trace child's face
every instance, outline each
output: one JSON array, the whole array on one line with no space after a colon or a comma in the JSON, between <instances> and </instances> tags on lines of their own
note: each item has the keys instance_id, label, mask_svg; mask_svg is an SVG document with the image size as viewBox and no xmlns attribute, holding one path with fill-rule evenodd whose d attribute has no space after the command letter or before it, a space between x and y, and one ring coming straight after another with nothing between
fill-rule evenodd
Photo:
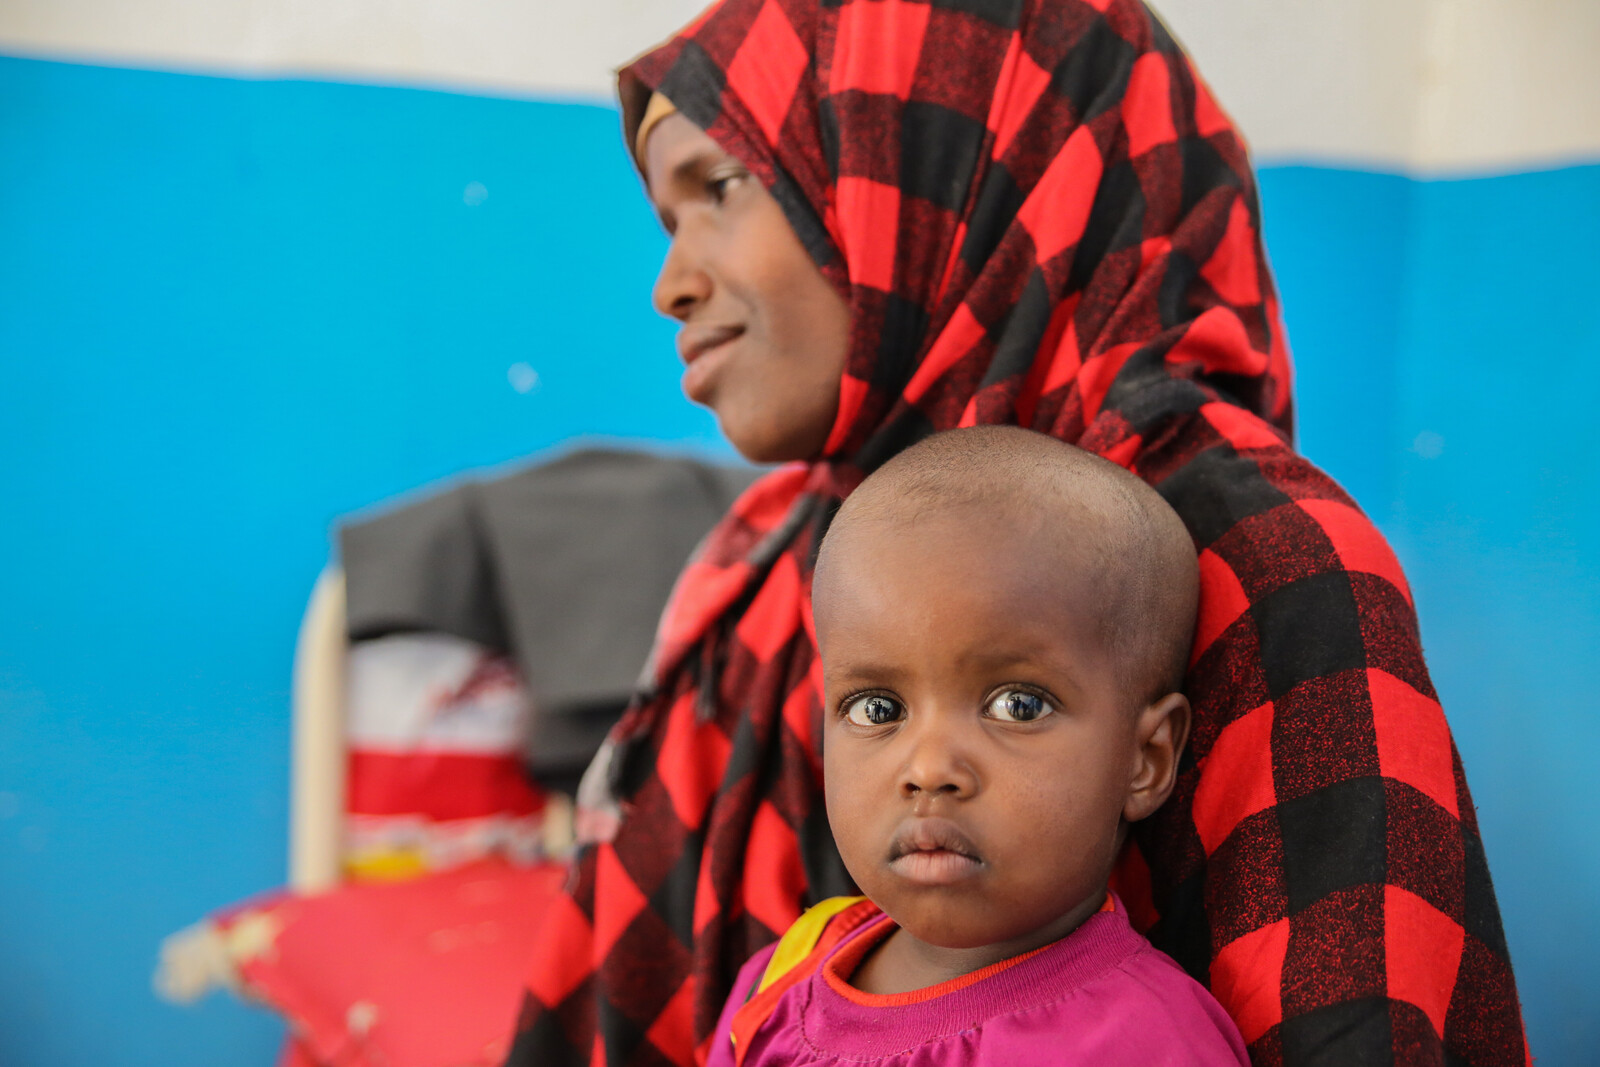
<instances>
[{"instance_id":1,"label":"child's face","mask_svg":"<svg viewBox=\"0 0 1600 1067\"><path fill-rule=\"evenodd\" d=\"M1140 701L1121 690L1116 672L1094 636L1093 589L1082 560L1064 558L1058 543L1001 518L937 516L914 521L857 523L830 554L828 573L816 590L815 619L825 678L824 753L827 812L843 860L863 891L915 938L945 948L972 948L1028 939L1082 907L1097 904L1119 847L1121 820L1146 815L1136 794L1144 768Z\"/></svg>"}]
</instances>

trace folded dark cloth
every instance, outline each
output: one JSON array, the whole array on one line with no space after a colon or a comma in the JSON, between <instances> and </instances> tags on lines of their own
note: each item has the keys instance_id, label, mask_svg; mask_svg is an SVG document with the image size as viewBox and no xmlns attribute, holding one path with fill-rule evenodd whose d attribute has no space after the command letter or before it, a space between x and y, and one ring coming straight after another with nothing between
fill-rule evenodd
<instances>
[{"instance_id":1,"label":"folded dark cloth","mask_svg":"<svg viewBox=\"0 0 1600 1067\"><path fill-rule=\"evenodd\" d=\"M528 748L530 769L549 782L563 784L581 771L630 697L647 658L656 624L676 577L699 540L760 472L754 468L717 466L690 459L614 449L585 449L495 479L472 481L379 515L340 526L339 541L347 585L348 630L352 642L411 630L446 632L512 655L537 704Z\"/></svg>"}]
</instances>

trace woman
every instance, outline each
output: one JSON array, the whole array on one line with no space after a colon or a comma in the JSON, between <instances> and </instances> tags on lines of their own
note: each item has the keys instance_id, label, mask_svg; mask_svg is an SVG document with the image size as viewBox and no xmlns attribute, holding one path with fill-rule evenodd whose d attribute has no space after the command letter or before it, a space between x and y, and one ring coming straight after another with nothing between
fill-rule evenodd
<instances>
[{"instance_id":1,"label":"woman","mask_svg":"<svg viewBox=\"0 0 1600 1067\"><path fill-rule=\"evenodd\" d=\"M755 461L802 461L769 475L738 503L682 577L657 639L651 686L618 728L592 776L619 804L547 923L511 1063L691 1064L704 1048L738 964L784 929L807 902L848 888L820 810L817 675L806 597L816 546L837 501L884 458L930 431L970 423L1014 423L1059 436L1124 464L1158 488L1184 518L1202 553L1202 604L1188 685L1197 720L1175 798L1135 835L1118 886L1154 942L1209 986L1236 1019L1257 1063L1525 1062L1515 989L1464 778L1423 663L1410 596L1392 552L1339 488L1290 449L1289 368L1244 147L1170 36L1137 0L727 0L620 76L626 127L672 242L654 299L681 323L686 392L712 407L733 444Z\"/></svg>"}]
</instances>

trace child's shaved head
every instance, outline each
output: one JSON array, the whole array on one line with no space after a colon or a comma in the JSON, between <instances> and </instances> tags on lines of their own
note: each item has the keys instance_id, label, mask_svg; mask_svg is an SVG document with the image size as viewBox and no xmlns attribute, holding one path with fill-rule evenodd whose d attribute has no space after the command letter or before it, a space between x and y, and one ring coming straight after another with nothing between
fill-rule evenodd
<instances>
[{"instance_id":1,"label":"child's shaved head","mask_svg":"<svg viewBox=\"0 0 1600 1067\"><path fill-rule=\"evenodd\" d=\"M901 528L936 518L961 518L968 514L985 527L1002 520L1018 537L997 536L986 552L1047 552L1087 584L1085 600L1097 614L1092 632L1132 696L1144 701L1179 690L1185 672L1197 609L1198 577L1194 545L1181 520L1159 494L1136 476L1113 463L1049 436L1015 427L981 426L934 434L891 459L844 501L822 546L815 577L816 597L828 596L831 558L868 529Z\"/></svg>"},{"instance_id":2,"label":"child's shaved head","mask_svg":"<svg viewBox=\"0 0 1600 1067\"><path fill-rule=\"evenodd\" d=\"M1151 815L1169 796L1188 731L1190 706L1180 689L1195 620L1198 575L1194 547L1181 521L1151 488L1114 464L1044 435L1015 428L981 427L935 434L890 460L844 501L824 541L812 584L813 623L822 671L824 785L831 828L846 866L864 893L900 924L906 953L973 950L978 965L1016 956L1066 935L1098 905L1130 824Z\"/></svg>"}]
</instances>

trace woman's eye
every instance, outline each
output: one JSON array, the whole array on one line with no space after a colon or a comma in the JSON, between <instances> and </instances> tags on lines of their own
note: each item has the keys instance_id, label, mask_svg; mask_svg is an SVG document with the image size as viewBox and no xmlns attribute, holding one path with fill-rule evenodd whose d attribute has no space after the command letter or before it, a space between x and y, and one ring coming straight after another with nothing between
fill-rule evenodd
<instances>
[{"instance_id":1,"label":"woman's eye","mask_svg":"<svg viewBox=\"0 0 1600 1067\"><path fill-rule=\"evenodd\" d=\"M1053 713L1055 709L1046 699L1032 692L1024 690L1007 690L997 694L985 708L987 716L1001 721L1020 722L1031 722Z\"/></svg>"},{"instance_id":2,"label":"woman's eye","mask_svg":"<svg viewBox=\"0 0 1600 1067\"><path fill-rule=\"evenodd\" d=\"M706 181L706 190L711 199L718 204L724 202L732 190L749 177L747 172L741 171L719 173L710 177Z\"/></svg>"},{"instance_id":3,"label":"woman's eye","mask_svg":"<svg viewBox=\"0 0 1600 1067\"><path fill-rule=\"evenodd\" d=\"M888 697L874 694L856 697L846 705L844 711L845 718L853 724L861 726L875 726L888 724L897 721L903 714L903 708L898 702Z\"/></svg>"}]
</instances>

